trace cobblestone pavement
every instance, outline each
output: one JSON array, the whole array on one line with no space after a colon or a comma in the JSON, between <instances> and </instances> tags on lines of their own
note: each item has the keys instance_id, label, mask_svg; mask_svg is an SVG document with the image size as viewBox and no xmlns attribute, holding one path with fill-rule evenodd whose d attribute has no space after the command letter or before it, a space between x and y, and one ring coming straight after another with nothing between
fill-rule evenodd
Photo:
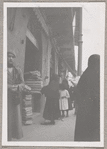
<instances>
[{"instance_id":1,"label":"cobblestone pavement","mask_svg":"<svg viewBox=\"0 0 107 149\"><path fill-rule=\"evenodd\" d=\"M24 126L23 125L23 129L24 137L20 140L18 141L73 141L74 139L74 134L75 124L76 116L74 114L74 110L71 110L70 113L69 117L65 118L64 119L63 121L59 120L56 120L56 124L54 125L43 125L39 124L43 121L42 115L41 117L41 114L34 114L33 119L33 123L32 125Z\"/></svg>"}]
</instances>

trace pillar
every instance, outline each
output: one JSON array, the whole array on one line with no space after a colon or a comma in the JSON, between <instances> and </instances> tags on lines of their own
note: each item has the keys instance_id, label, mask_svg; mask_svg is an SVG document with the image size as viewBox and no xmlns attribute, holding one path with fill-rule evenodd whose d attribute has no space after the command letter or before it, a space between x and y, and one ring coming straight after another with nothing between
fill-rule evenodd
<instances>
[{"instance_id":1,"label":"pillar","mask_svg":"<svg viewBox=\"0 0 107 149\"><path fill-rule=\"evenodd\" d=\"M79 8L79 12L78 10L79 16L79 35L78 48L78 75L79 77L82 73L82 42L83 44L82 39L82 8Z\"/></svg>"}]
</instances>

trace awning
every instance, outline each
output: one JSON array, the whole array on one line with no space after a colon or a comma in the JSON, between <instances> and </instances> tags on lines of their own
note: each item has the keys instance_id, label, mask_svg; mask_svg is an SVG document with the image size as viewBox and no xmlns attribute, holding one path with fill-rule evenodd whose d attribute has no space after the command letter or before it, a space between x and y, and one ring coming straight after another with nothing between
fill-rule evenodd
<instances>
[{"instance_id":1,"label":"awning","mask_svg":"<svg viewBox=\"0 0 107 149\"><path fill-rule=\"evenodd\" d=\"M40 11L44 13L46 17L46 21L49 26L50 26L51 30L51 37L53 40L54 38L56 42L56 46L60 49L60 52L59 52L64 62L69 70L74 76L76 72L75 69L75 61L74 48L73 29L72 25L73 17L74 13L73 15L73 8L63 8L59 7L61 8L40 8Z\"/></svg>"},{"instance_id":2,"label":"awning","mask_svg":"<svg viewBox=\"0 0 107 149\"><path fill-rule=\"evenodd\" d=\"M79 39L79 31L80 27L81 19L79 15L79 8L67 7L63 8L65 7L51 7L53 8L47 7L48 8L43 7L45 8L34 8L35 15L36 15L44 30L49 37L51 39L55 41L56 41L55 46L57 46L60 50L59 52L67 66L68 69L72 70L73 74L76 74L75 65L75 61L74 46L77 45L78 45ZM75 32L73 35L73 22L74 16L76 20Z\"/></svg>"}]
</instances>

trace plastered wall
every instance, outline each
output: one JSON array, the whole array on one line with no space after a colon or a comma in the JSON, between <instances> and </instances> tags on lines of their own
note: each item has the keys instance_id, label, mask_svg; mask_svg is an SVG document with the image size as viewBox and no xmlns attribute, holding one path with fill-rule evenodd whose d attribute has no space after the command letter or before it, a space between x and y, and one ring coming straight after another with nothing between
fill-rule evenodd
<instances>
[{"instance_id":1,"label":"plastered wall","mask_svg":"<svg viewBox=\"0 0 107 149\"><path fill-rule=\"evenodd\" d=\"M7 13L7 23L8 21L7 26L7 51L15 51L16 55L15 64L19 66L22 70L23 72L24 68L25 53L26 41L26 34L28 21L30 16L29 12L30 11L25 8L23 10L20 8L8 8Z\"/></svg>"}]
</instances>

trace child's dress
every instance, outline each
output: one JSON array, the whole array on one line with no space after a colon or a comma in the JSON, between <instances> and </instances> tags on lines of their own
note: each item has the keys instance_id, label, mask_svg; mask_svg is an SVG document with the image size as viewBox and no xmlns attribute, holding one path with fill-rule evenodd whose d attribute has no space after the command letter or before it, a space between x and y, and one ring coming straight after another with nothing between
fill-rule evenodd
<instances>
[{"instance_id":1,"label":"child's dress","mask_svg":"<svg viewBox=\"0 0 107 149\"><path fill-rule=\"evenodd\" d=\"M68 110L69 108L68 103L68 99L70 96L68 91L66 90L60 90L60 94L59 105L60 110Z\"/></svg>"}]
</instances>

